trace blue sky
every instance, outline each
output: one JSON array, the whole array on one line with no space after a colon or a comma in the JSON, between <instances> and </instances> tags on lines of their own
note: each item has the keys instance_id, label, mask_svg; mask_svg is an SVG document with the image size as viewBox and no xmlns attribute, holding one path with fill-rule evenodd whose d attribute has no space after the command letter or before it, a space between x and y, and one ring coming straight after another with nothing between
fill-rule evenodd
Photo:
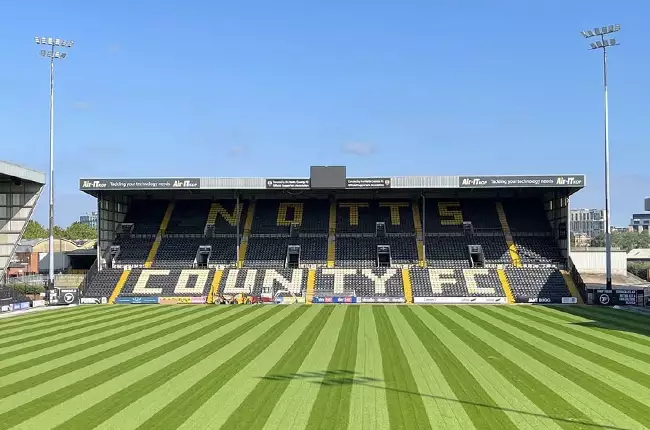
<instances>
[{"instance_id":1,"label":"blue sky","mask_svg":"<svg viewBox=\"0 0 650 430\"><path fill-rule=\"evenodd\" d=\"M94 207L93 200L78 191L78 177L179 176L307 176L311 164L345 164L351 176L394 175L585 173L589 185L574 197L573 207L603 207L603 122L601 58L578 33L583 29L620 22L622 30L617 36L622 45L610 51L610 109L613 225L626 225L631 213L643 211L643 198L650 195L648 101L650 97L647 25L650 3L645 0L607 1L526 0L413 1L358 0L317 2L292 0L220 2L216 1L161 2L148 0L103 2L36 0L3 4L0 38L4 40L0 100L1 158L45 171L48 166L48 66L33 41L35 34L75 40L68 58L57 63L56 100L56 223L66 225ZM47 218L47 198L42 198L36 216L41 222Z\"/></svg>"}]
</instances>

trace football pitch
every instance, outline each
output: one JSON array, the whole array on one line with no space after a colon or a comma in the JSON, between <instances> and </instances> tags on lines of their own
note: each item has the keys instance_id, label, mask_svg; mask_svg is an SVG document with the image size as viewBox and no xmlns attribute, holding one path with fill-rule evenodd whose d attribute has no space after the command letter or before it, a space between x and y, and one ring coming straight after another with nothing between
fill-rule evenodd
<instances>
[{"instance_id":1,"label":"football pitch","mask_svg":"<svg viewBox=\"0 0 650 430\"><path fill-rule=\"evenodd\" d=\"M597 307L329 305L295 306L106 305L81 307L9 318L0 321L0 429L123 429L148 428L302 429L633 429L650 428L650 316Z\"/></svg>"}]
</instances>

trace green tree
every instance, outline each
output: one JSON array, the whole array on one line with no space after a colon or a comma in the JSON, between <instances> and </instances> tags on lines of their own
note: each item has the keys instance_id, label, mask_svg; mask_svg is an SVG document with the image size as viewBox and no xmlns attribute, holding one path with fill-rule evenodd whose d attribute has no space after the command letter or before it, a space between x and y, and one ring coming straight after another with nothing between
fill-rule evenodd
<instances>
[{"instance_id":1,"label":"green tree","mask_svg":"<svg viewBox=\"0 0 650 430\"><path fill-rule=\"evenodd\" d=\"M96 239L97 239L97 230L85 224L78 222L73 222L65 231L65 237L70 240Z\"/></svg>"},{"instance_id":2,"label":"green tree","mask_svg":"<svg viewBox=\"0 0 650 430\"><path fill-rule=\"evenodd\" d=\"M614 232L612 235L612 246L624 250L628 252L633 249L638 248L650 248L650 234L634 232ZM591 247L605 247L604 235L595 236L591 241Z\"/></svg>"},{"instance_id":3,"label":"green tree","mask_svg":"<svg viewBox=\"0 0 650 430\"><path fill-rule=\"evenodd\" d=\"M628 271L632 273L642 279L646 280L650 280L648 275L650 270L650 263L646 262L632 262L628 264Z\"/></svg>"},{"instance_id":4,"label":"green tree","mask_svg":"<svg viewBox=\"0 0 650 430\"><path fill-rule=\"evenodd\" d=\"M48 237L48 233L46 229L42 225L36 221L30 220L27 224L26 228L23 235L23 239L40 239Z\"/></svg>"},{"instance_id":5,"label":"green tree","mask_svg":"<svg viewBox=\"0 0 650 430\"><path fill-rule=\"evenodd\" d=\"M53 229L53 234L54 238L59 239L66 239L66 234L64 229L58 226L54 226Z\"/></svg>"}]
</instances>

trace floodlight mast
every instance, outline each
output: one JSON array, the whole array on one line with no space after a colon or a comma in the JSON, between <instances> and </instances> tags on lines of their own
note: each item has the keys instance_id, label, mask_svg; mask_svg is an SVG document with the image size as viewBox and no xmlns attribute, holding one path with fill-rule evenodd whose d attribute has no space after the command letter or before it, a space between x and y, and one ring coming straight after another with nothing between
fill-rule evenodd
<instances>
[{"instance_id":1,"label":"floodlight mast","mask_svg":"<svg viewBox=\"0 0 650 430\"><path fill-rule=\"evenodd\" d=\"M56 48L71 48L74 42L50 37L40 37L36 36L34 40L36 44L43 45L45 49L40 50L41 57L50 58L50 112L49 135L49 149L50 153L49 158L50 167L49 176L49 255L48 288L54 288L54 195L54 59L66 59L67 53L60 51Z\"/></svg>"},{"instance_id":2,"label":"floodlight mast","mask_svg":"<svg viewBox=\"0 0 650 430\"><path fill-rule=\"evenodd\" d=\"M590 30L580 32L585 38L600 37L599 41L590 44L590 50L602 49L603 55L603 73L604 95L604 122L605 144L605 237L606 259L606 289L612 289L611 249L612 248L611 233L610 190L609 147L609 129L608 106L608 91L607 68L607 48L619 45L615 39L605 39L605 35L620 31L620 25L616 24Z\"/></svg>"}]
</instances>

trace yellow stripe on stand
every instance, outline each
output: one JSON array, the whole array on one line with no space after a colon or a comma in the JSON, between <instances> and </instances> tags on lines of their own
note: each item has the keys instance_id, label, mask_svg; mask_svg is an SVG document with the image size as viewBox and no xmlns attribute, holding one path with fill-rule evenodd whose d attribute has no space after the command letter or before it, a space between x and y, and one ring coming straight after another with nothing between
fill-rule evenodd
<instances>
[{"instance_id":1,"label":"yellow stripe on stand","mask_svg":"<svg viewBox=\"0 0 650 430\"><path fill-rule=\"evenodd\" d=\"M242 268L244 265L246 255L249 238L252 227L255 209L255 201L251 200L248 206L242 239L239 250L239 260L237 263L237 267Z\"/></svg>"},{"instance_id":2,"label":"yellow stripe on stand","mask_svg":"<svg viewBox=\"0 0 650 430\"><path fill-rule=\"evenodd\" d=\"M210 291L208 295L207 302L209 304L213 304L214 300L215 292L217 292L223 274L223 270L216 270L213 278Z\"/></svg>"},{"instance_id":3,"label":"yellow stripe on stand","mask_svg":"<svg viewBox=\"0 0 650 430\"><path fill-rule=\"evenodd\" d=\"M413 303L413 295L411 282L409 270L406 268L402 268L401 272L402 276L403 283L404 289L404 294L406 303Z\"/></svg>"},{"instance_id":4,"label":"yellow stripe on stand","mask_svg":"<svg viewBox=\"0 0 650 430\"><path fill-rule=\"evenodd\" d=\"M426 262L424 252L424 247L421 217L419 209L419 205L417 201L412 203L412 208L413 220L415 228L416 236L416 245L418 258L420 267L426 267Z\"/></svg>"},{"instance_id":5,"label":"yellow stripe on stand","mask_svg":"<svg viewBox=\"0 0 650 430\"><path fill-rule=\"evenodd\" d=\"M565 281L567 287L572 296L576 298L577 304L584 304L582 297L579 292L577 287L574 282L570 274L566 271L562 269L561 273Z\"/></svg>"},{"instance_id":6,"label":"yellow stripe on stand","mask_svg":"<svg viewBox=\"0 0 650 430\"><path fill-rule=\"evenodd\" d=\"M336 203L332 202L330 205L329 218L328 240L327 261L327 267L332 269L335 265L335 261L336 255L335 251L336 247L335 239L336 229Z\"/></svg>"},{"instance_id":7,"label":"yellow stripe on stand","mask_svg":"<svg viewBox=\"0 0 650 430\"><path fill-rule=\"evenodd\" d=\"M124 270L121 275L115 287L113 292L110 297L108 303L110 304L114 304L116 299L125 285L130 274L131 270Z\"/></svg>"},{"instance_id":8,"label":"yellow stripe on stand","mask_svg":"<svg viewBox=\"0 0 650 430\"><path fill-rule=\"evenodd\" d=\"M218 203L214 201L211 205L208 216L206 222L206 226L211 225L215 225L217 216L218 216Z\"/></svg>"},{"instance_id":9,"label":"yellow stripe on stand","mask_svg":"<svg viewBox=\"0 0 650 430\"><path fill-rule=\"evenodd\" d=\"M305 302L308 304L311 304L313 299L315 287L316 275L316 270L311 268L308 272L307 282L307 286Z\"/></svg>"},{"instance_id":10,"label":"yellow stripe on stand","mask_svg":"<svg viewBox=\"0 0 650 430\"><path fill-rule=\"evenodd\" d=\"M512 263L514 267L522 267L521 259L519 255L511 233L511 232L503 206L502 202L496 202L496 207L498 215L505 237Z\"/></svg>"},{"instance_id":11,"label":"yellow stripe on stand","mask_svg":"<svg viewBox=\"0 0 650 430\"><path fill-rule=\"evenodd\" d=\"M504 270L502 269L497 269L498 276L502 287L505 293L507 299L507 303L511 304L515 304L515 299L506 274Z\"/></svg>"},{"instance_id":12,"label":"yellow stripe on stand","mask_svg":"<svg viewBox=\"0 0 650 430\"><path fill-rule=\"evenodd\" d=\"M158 232L146 259L144 266L144 268L151 268L154 260L167 227L169 222L175 206L175 202L170 202L167 208L163 218Z\"/></svg>"}]
</instances>

